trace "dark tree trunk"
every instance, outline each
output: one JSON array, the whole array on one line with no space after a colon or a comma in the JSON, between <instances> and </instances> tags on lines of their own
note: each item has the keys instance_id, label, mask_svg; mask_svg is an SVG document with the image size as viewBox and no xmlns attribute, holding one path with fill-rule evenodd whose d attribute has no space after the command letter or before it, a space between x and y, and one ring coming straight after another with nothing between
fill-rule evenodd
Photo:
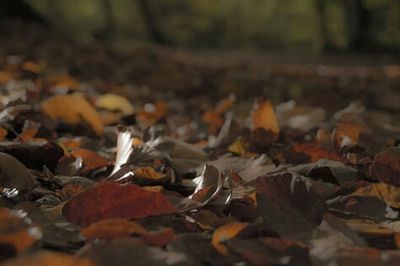
<instances>
[{"instance_id":1,"label":"dark tree trunk","mask_svg":"<svg viewBox=\"0 0 400 266\"><path fill-rule=\"evenodd\" d=\"M327 0L315 0L315 7L317 12L319 23L320 32L322 40L322 48L323 52L331 52L337 50L330 36L329 31L327 26L326 1Z\"/></svg>"},{"instance_id":2,"label":"dark tree trunk","mask_svg":"<svg viewBox=\"0 0 400 266\"><path fill-rule=\"evenodd\" d=\"M101 14L102 14L104 19L104 23L102 29L98 30L97 31L93 33L94 38L100 41L107 41L112 39L115 33L115 23L113 13L113 8L112 4L110 0L100 0L100 4Z\"/></svg>"},{"instance_id":3,"label":"dark tree trunk","mask_svg":"<svg viewBox=\"0 0 400 266\"><path fill-rule=\"evenodd\" d=\"M167 39L163 33L161 28L159 24L157 23L158 21L153 11L150 0L137 0L137 3L142 16L146 28L150 39L155 42L161 44L165 44L169 43Z\"/></svg>"},{"instance_id":4,"label":"dark tree trunk","mask_svg":"<svg viewBox=\"0 0 400 266\"><path fill-rule=\"evenodd\" d=\"M370 19L370 15L368 9L366 8L363 0L343 0L344 14L346 31L347 33L348 43L347 50L355 52L362 51L366 51L371 49L369 41Z\"/></svg>"},{"instance_id":5,"label":"dark tree trunk","mask_svg":"<svg viewBox=\"0 0 400 266\"><path fill-rule=\"evenodd\" d=\"M48 27L50 25L48 21L42 16L33 9L30 4L22 0L0 0L0 20L6 20L10 18L16 18L28 23L33 23Z\"/></svg>"}]
</instances>

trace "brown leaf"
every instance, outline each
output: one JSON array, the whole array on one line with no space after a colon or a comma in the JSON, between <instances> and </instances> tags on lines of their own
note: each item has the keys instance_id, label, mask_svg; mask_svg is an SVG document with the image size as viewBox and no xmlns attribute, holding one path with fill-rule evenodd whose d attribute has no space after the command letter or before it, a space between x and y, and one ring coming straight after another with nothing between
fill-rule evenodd
<instances>
[{"instance_id":1,"label":"brown leaf","mask_svg":"<svg viewBox=\"0 0 400 266\"><path fill-rule=\"evenodd\" d=\"M87 241L92 241L96 239L101 239L110 240L116 238L124 237L128 237L133 234L141 235L146 233L146 229L139 224L135 222L124 219L116 218L109 219L105 219L94 223L82 229L80 233L85 237Z\"/></svg>"},{"instance_id":2,"label":"brown leaf","mask_svg":"<svg viewBox=\"0 0 400 266\"><path fill-rule=\"evenodd\" d=\"M372 164L368 170L368 175L370 178L377 179L382 182L390 184L396 186L400 186L400 148L391 148L384 151L376 155Z\"/></svg>"},{"instance_id":3,"label":"brown leaf","mask_svg":"<svg viewBox=\"0 0 400 266\"><path fill-rule=\"evenodd\" d=\"M82 159L84 166L81 170L82 173L87 173L93 170L95 170L101 168L106 167L112 163L108 160L100 156L95 152L87 149L80 148L71 152L71 154L74 158L78 158L78 157L82 158Z\"/></svg>"},{"instance_id":4,"label":"brown leaf","mask_svg":"<svg viewBox=\"0 0 400 266\"><path fill-rule=\"evenodd\" d=\"M298 163L296 164L315 162L319 161L321 159L326 159L334 161L338 161L345 162L345 160L340 154L335 151L326 149L317 143L295 143L284 155L286 163Z\"/></svg>"},{"instance_id":5,"label":"brown leaf","mask_svg":"<svg viewBox=\"0 0 400 266\"><path fill-rule=\"evenodd\" d=\"M45 266L55 266L53 265L62 266L96 266L96 264L90 260L86 258L80 258L76 256L55 252L46 251L42 251L31 255L20 257L14 259L8 260L1 265L6 266L38 266L36 265Z\"/></svg>"},{"instance_id":6,"label":"brown leaf","mask_svg":"<svg viewBox=\"0 0 400 266\"><path fill-rule=\"evenodd\" d=\"M178 212L175 208L164 195L160 193L147 191L138 186L130 184L120 184L108 182L104 182L90 188L74 197L66 203L63 209L63 213L69 222L80 225L87 225L100 220L108 218L141 218L149 216L154 216Z\"/></svg>"},{"instance_id":7,"label":"brown leaf","mask_svg":"<svg viewBox=\"0 0 400 266\"><path fill-rule=\"evenodd\" d=\"M257 178L256 187L257 207L261 216L264 218L264 222L268 228L277 232L284 237L294 240L303 241L309 240L315 227L318 226L322 219L322 215L325 209L325 205L323 199L312 186L311 182L307 178L291 173L285 173Z\"/></svg>"},{"instance_id":8,"label":"brown leaf","mask_svg":"<svg viewBox=\"0 0 400 266\"><path fill-rule=\"evenodd\" d=\"M100 116L97 112L84 97L80 94L72 94L68 95L57 95L49 98L42 102L41 106L43 111L53 119L63 119L66 123L76 124L80 123L82 119L89 124L98 135L102 135L104 126Z\"/></svg>"},{"instance_id":9,"label":"brown leaf","mask_svg":"<svg viewBox=\"0 0 400 266\"><path fill-rule=\"evenodd\" d=\"M166 245L172 241L175 237L175 233L173 229L171 228L166 228L158 232L148 232L141 235L141 239L147 244L161 247Z\"/></svg>"}]
</instances>

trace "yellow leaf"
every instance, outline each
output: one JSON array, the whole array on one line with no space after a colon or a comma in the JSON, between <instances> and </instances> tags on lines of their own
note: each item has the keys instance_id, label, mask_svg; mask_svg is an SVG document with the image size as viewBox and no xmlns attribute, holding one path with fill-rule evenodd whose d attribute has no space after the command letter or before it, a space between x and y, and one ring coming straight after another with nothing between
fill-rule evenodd
<instances>
[{"instance_id":1,"label":"yellow leaf","mask_svg":"<svg viewBox=\"0 0 400 266\"><path fill-rule=\"evenodd\" d=\"M163 178L167 176L166 175L158 172L153 168L151 167L139 167L134 170L135 175L139 176L140 177L154 180L158 180Z\"/></svg>"},{"instance_id":2,"label":"yellow leaf","mask_svg":"<svg viewBox=\"0 0 400 266\"><path fill-rule=\"evenodd\" d=\"M97 112L84 97L80 94L71 94L69 95L57 95L49 98L42 102L41 106L43 111L52 118L55 119L59 118L63 120L68 123L75 124L80 123L82 119L88 123L94 130L98 135L102 135L104 126L100 116Z\"/></svg>"},{"instance_id":3,"label":"yellow leaf","mask_svg":"<svg viewBox=\"0 0 400 266\"><path fill-rule=\"evenodd\" d=\"M400 188L388 184L382 183L375 183L377 184L373 184L363 187L362 187L355 191L352 195L359 196L364 196L375 197L380 199L390 206L396 208L400 208Z\"/></svg>"},{"instance_id":4,"label":"yellow leaf","mask_svg":"<svg viewBox=\"0 0 400 266\"><path fill-rule=\"evenodd\" d=\"M245 223L232 222L234 223L232 223L226 224L216 229L213 234L211 243L218 252L223 255L227 255L228 251L227 247L222 243L225 241L233 238L249 225Z\"/></svg>"},{"instance_id":5,"label":"yellow leaf","mask_svg":"<svg viewBox=\"0 0 400 266\"><path fill-rule=\"evenodd\" d=\"M117 110L121 111L124 115L129 115L133 113L134 112L134 108L132 104L125 98L119 95L108 93L99 97L96 102L96 107L106 109L112 111Z\"/></svg>"},{"instance_id":6,"label":"yellow leaf","mask_svg":"<svg viewBox=\"0 0 400 266\"><path fill-rule=\"evenodd\" d=\"M269 130L276 134L279 134L280 130L278 120L271 102L268 100L263 100L256 102L254 106L252 115L253 129L254 130L258 128L264 128L265 130Z\"/></svg>"}]
</instances>

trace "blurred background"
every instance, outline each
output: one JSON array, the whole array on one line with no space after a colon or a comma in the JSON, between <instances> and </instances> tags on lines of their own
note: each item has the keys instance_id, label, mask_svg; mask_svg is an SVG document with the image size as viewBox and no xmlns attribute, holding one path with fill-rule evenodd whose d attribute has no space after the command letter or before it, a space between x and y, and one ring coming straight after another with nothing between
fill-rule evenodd
<instances>
[{"instance_id":1,"label":"blurred background","mask_svg":"<svg viewBox=\"0 0 400 266\"><path fill-rule=\"evenodd\" d=\"M71 0L1 0L0 5L0 17L3 23L13 17L17 17L26 23L36 23L65 38L85 42L110 42L121 47L141 43L155 43L179 48L260 51L269 51L282 53L316 55L327 53L364 53L395 54L400 51L400 0L190 0Z\"/></svg>"}]
</instances>

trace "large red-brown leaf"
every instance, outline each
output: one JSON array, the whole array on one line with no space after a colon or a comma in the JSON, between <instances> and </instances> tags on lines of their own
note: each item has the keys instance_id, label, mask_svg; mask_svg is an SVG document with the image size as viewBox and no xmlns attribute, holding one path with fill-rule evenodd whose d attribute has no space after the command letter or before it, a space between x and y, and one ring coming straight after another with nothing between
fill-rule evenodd
<instances>
[{"instance_id":1,"label":"large red-brown leaf","mask_svg":"<svg viewBox=\"0 0 400 266\"><path fill-rule=\"evenodd\" d=\"M382 182L383 182L399 187L400 185L400 148L390 148L384 151L383 151L376 155L373 162L368 171L369 177L373 179L377 179Z\"/></svg>"},{"instance_id":2,"label":"large red-brown leaf","mask_svg":"<svg viewBox=\"0 0 400 266\"><path fill-rule=\"evenodd\" d=\"M63 209L63 214L70 223L81 225L87 225L100 220L108 218L142 218L152 216L175 213L176 209L162 193L147 191L138 186L131 184L120 184L109 182L104 182L86 190L72 198L69 202L66 203Z\"/></svg>"}]
</instances>

